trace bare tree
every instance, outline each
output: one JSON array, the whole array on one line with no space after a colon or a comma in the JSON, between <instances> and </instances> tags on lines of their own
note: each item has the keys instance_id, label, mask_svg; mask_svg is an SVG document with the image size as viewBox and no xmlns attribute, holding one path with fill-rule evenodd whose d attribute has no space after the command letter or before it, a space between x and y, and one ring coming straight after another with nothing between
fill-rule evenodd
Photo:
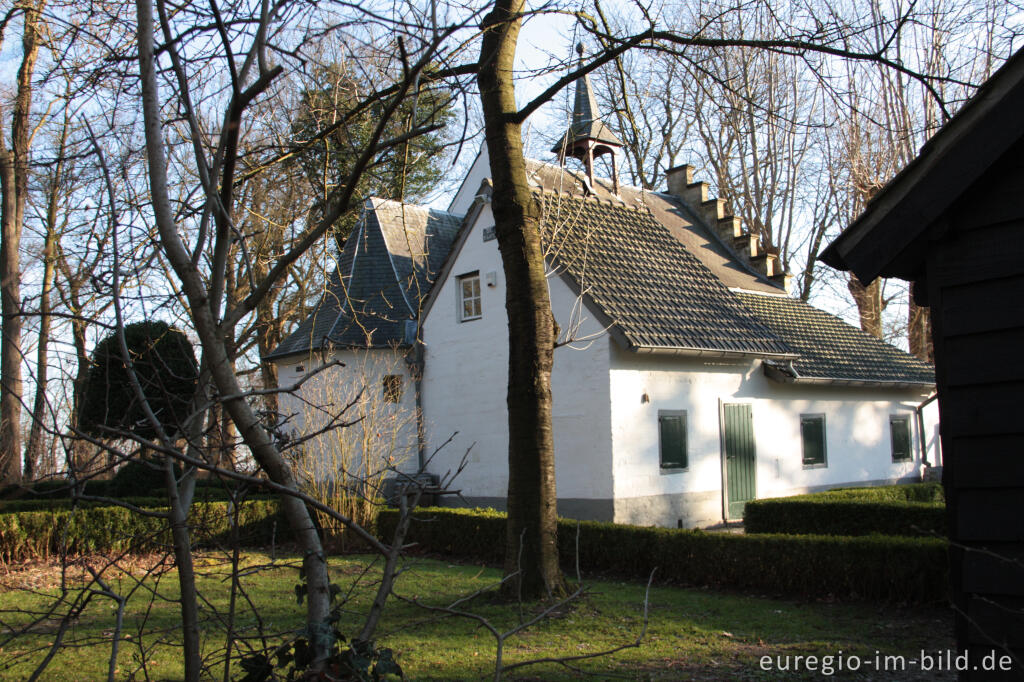
<instances>
[{"instance_id":1,"label":"bare tree","mask_svg":"<svg viewBox=\"0 0 1024 682\"><path fill-rule=\"evenodd\" d=\"M10 116L10 142L3 140L0 144L0 188L2 195L0 242L0 297L2 301L2 341L0 347L0 482L18 482L21 477L21 407L22 393L21 304L20 281L21 276L20 247L28 189L29 166L30 120L33 91L33 77L41 41L43 0L24 2L10 11L22 14L22 58L17 77L17 88Z\"/></svg>"},{"instance_id":2,"label":"bare tree","mask_svg":"<svg viewBox=\"0 0 1024 682\"><path fill-rule=\"evenodd\" d=\"M507 395L509 446L508 522L505 571L514 577L507 588L528 598L563 595L565 588L558 561L557 520L550 382L558 330L550 306L540 234L541 209L527 182L519 113L516 105L513 75L515 52L525 4L520 0L497 0L484 21L478 76L494 192L491 200L497 238L506 279L506 306L509 328L509 365Z\"/></svg>"}]
</instances>

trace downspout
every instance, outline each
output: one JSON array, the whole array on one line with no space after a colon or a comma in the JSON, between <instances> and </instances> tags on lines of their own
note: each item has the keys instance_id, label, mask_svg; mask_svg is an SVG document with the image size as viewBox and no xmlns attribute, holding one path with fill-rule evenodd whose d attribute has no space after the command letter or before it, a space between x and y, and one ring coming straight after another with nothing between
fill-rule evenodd
<instances>
[{"instance_id":1,"label":"downspout","mask_svg":"<svg viewBox=\"0 0 1024 682\"><path fill-rule=\"evenodd\" d=\"M422 406L422 379L424 363L424 345L418 338L413 342L413 346L405 359L413 379L415 398L417 441L418 472L424 472L426 461L425 427Z\"/></svg>"},{"instance_id":2,"label":"downspout","mask_svg":"<svg viewBox=\"0 0 1024 682\"><path fill-rule=\"evenodd\" d=\"M922 462L927 467L933 466L928 462L927 453L927 447L925 435L925 427L923 415L923 408L932 402L938 397L938 393L935 392L916 407L915 410L919 433L919 444Z\"/></svg>"}]
</instances>

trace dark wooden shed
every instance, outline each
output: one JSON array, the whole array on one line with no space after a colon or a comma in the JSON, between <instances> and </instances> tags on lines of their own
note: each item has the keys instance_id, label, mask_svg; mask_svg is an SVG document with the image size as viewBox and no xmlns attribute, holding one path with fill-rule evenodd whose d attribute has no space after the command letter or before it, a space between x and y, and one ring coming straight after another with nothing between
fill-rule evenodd
<instances>
[{"instance_id":1,"label":"dark wooden shed","mask_svg":"<svg viewBox=\"0 0 1024 682\"><path fill-rule=\"evenodd\" d=\"M911 280L916 303L931 307L944 462L943 478L948 508L952 594L958 648L971 654L970 666L982 666L985 653L1012 656L1012 671L972 669L961 673L961 679L1024 679L1024 358L1024 50L1016 53L928 143L919 155L876 196L864 213L825 250L820 259L833 267L853 272L864 285L881 276Z\"/></svg>"}]
</instances>

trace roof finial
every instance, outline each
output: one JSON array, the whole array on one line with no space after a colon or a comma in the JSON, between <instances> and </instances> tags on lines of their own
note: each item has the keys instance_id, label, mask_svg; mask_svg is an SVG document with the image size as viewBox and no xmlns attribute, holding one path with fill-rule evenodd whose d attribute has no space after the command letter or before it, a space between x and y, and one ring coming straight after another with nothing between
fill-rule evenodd
<instances>
[{"instance_id":1,"label":"roof finial","mask_svg":"<svg viewBox=\"0 0 1024 682\"><path fill-rule=\"evenodd\" d=\"M574 105L570 127L551 151L559 155L560 163L568 156L578 158L584 163L589 179L593 185L593 159L604 154L610 154L612 158L613 172L613 182L617 193L617 174L615 164L615 150L622 147L622 143L600 119L588 74L584 73L576 80ZM586 48L582 41L576 44L575 50L579 56L579 67L583 67Z\"/></svg>"}]
</instances>

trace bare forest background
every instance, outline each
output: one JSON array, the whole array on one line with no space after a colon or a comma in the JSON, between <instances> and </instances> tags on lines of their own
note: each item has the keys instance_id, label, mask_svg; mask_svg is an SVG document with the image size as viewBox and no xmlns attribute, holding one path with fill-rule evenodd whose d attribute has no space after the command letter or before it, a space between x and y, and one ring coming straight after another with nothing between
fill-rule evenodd
<instances>
[{"instance_id":1,"label":"bare forest background","mask_svg":"<svg viewBox=\"0 0 1024 682\"><path fill-rule=\"evenodd\" d=\"M567 72L574 41L590 42L597 58L646 19L671 32L706 37L712 44L623 51L594 71L602 113L624 141L621 180L650 190L662 189L666 169L688 162L793 274L792 294L860 322L866 330L927 359L927 312L911 305L904 285L886 281L865 289L816 262L816 255L1000 64L1015 46L1021 18L1013 2L977 2L732 4L719 2L665 6L655 18L627 4L581 9L544 6L527 19L517 73L523 93L540 92ZM186 300L155 238L147 187L132 18L124 5L101 5L81 17L76 6L36 1L7 3L3 22L4 224L4 454L9 478L17 460L28 479L66 470L77 406L94 344L117 325L111 300L120 296L126 320L158 318L189 332ZM225 45L239 53L243 26L217 28L204 46L180 50L181 73L160 70L171 86L188 89L194 103L162 124L173 150L168 181L180 195L174 208L176 222L203 235L218 218L202 188L218 180L181 154L206 153L215 163L226 109L242 101L248 111L237 129L238 158L231 170L232 228L240 236L227 248L222 296L228 304L244 301L279 258L309 237L370 137L385 100L371 101L376 85L392 81L410 66L384 20L368 10L360 20L328 31L329 11L321 29L289 27L280 34L274 77L247 96L236 84L242 64L224 58ZM417 95L400 103L383 133L393 137L426 121L430 130L381 152L366 164L328 238L315 240L284 268L253 309L239 312L224 333L229 359L248 391L275 387L274 366L260 361L305 316L320 294L364 198L374 196L443 205L482 142L480 107L464 77L417 85ZM531 118L526 134L526 154L543 160L568 121L567 88ZM782 36L828 41L839 53L880 54L903 67L800 49L764 49L758 42ZM479 17L469 8L448 7L467 16L451 34L468 42ZM723 47L716 43L741 36L751 44ZM277 409L270 392L261 398L268 415ZM223 448L234 437L225 418Z\"/></svg>"},{"instance_id":2,"label":"bare forest background","mask_svg":"<svg viewBox=\"0 0 1024 682\"><path fill-rule=\"evenodd\" d=\"M188 513L197 476L219 476L237 483L271 483L303 554L309 641L323 659L332 593L310 508L351 529L394 569L402 543L402 522L392 539L376 539L300 476L301 442L317 434L291 432L294 415L281 414L274 366L260 361L305 317L320 295L367 196L443 204L485 139L490 147L524 133L526 155L542 159L568 124L568 84L592 72L604 117L627 145L619 165L623 181L657 191L670 167L689 162L793 274L792 294L842 313L852 304L863 329L929 358L927 311L910 305L906 288L887 281L866 288L815 263L817 254L1020 44L1021 5L1003 0L890 2L726 1L648 4L496 3L495 7L433 2L358 3L239 0L228 2L5 0L0 5L0 178L2 185L0 416L0 480L6 483L104 478L126 462L145 456L165 468L181 594L188 594ZM195 348L195 386L185 411L171 420L147 401L144 377L133 369L124 329L141 320L159 320L182 332ZM129 372L120 389L139 403L139 423L86 426L79 422L96 346L105 338L121 350ZM390 590L386 576L360 633L368 640ZM345 428L353 400L341 400L317 429ZM186 652L198 652L196 616L183 600ZM585 64L570 59L576 41L589 45ZM510 146L505 156L514 172L521 151ZM498 227L502 246L515 235ZM515 73L509 68L520 37Z\"/></svg>"}]
</instances>

